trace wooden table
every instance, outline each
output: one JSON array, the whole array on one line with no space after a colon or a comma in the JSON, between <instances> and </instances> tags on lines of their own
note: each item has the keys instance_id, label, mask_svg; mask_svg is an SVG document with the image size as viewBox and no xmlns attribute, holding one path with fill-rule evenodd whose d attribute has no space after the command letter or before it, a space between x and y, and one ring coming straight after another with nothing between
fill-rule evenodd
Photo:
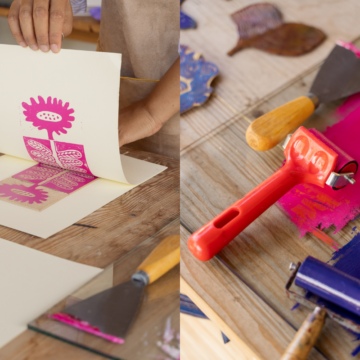
<instances>
[{"instance_id":1,"label":"wooden table","mask_svg":"<svg viewBox=\"0 0 360 360\"><path fill-rule=\"evenodd\" d=\"M99 38L100 26L100 21L96 20L90 16L74 16L73 23L73 29L71 34L65 38L69 39L88 42L93 43L97 43ZM4 7L0 7L0 17L7 17L9 12L9 8Z\"/></svg>"},{"instance_id":2,"label":"wooden table","mask_svg":"<svg viewBox=\"0 0 360 360\"><path fill-rule=\"evenodd\" d=\"M103 268L108 266L131 252L126 261L137 262L137 257L144 254L136 250L151 237L155 236L156 240L179 231L179 162L159 155L128 149L127 155L168 167L168 169L118 198L68 228L45 240L11 229L0 226L0 237L47 253L80 263ZM43 335L27 330L0 350L0 359L53 360L64 360L101 359L101 357Z\"/></svg>"},{"instance_id":3,"label":"wooden table","mask_svg":"<svg viewBox=\"0 0 360 360\"><path fill-rule=\"evenodd\" d=\"M220 77L214 83L215 93L204 106L187 112L182 116L181 189L181 247L181 291L187 294L200 308L241 350L241 359L279 359L309 311L303 307L291 312L293 302L285 297L284 286L289 276L288 268L291 261L303 261L309 254L323 261L330 260L333 249L310 234L300 239L297 228L277 205L272 206L213 259L205 263L196 260L188 250L186 242L190 234L225 209L275 172L282 164L284 158L282 149L278 147L263 153L256 152L249 148L245 139L245 132L249 123L262 114L307 92L319 66L333 46L336 38L352 41L360 35L360 27L355 16L342 17L343 11L355 11L359 5L352 1L345 1L341 3L322 1L313 2L275 1L283 12L285 20L301 22L317 26L328 34L328 40L312 53L298 58L291 58L269 55L253 49L245 50L229 58L226 53L236 42L236 30L228 15L252 2L246 1L186 0L183 10L198 21L198 29L181 31L181 43L203 53L206 60L219 65ZM351 359L350 353L355 347L354 338L336 323L328 321L317 344L317 348L312 350L309 359ZM336 121L330 115L337 103L327 107L322 106L304 125L322 130ZM358 220L352 222L334 236L332 228L325 231L342 246L351 239L351 228L357 224Z\"/></svg>"}]
</instances>

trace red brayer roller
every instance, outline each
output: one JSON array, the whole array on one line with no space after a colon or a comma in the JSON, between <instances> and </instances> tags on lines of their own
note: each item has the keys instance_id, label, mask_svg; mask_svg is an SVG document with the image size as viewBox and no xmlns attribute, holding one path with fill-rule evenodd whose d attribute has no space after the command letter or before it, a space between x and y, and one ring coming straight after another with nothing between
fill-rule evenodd
<instances>
[{"instance_id":1,"label":"red brayer roller","mask_svg":"<svg viewBox=\"0 0 360 360\"><path fill-rule=\"evenodd\" d=\"M314 129L307 129L300 127L292 136L288 136L283 146L286 159L286 164L266 180L194 233L190 237L188 241L188 247L195 257L202 261L210 260L214 256L250 224L272 205L295 186L302 183L314 184L323 188L326 184L335 190L339 190L348 184L355 184L354 177L358 168L358 163L330 141L322 134Z\"/></svg>"}]
</instances>

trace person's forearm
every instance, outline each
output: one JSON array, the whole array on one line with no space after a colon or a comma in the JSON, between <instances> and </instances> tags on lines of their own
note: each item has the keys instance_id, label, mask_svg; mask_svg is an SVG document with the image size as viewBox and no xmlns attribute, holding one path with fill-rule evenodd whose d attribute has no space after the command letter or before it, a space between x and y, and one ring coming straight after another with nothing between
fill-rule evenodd
<instances>
[{"instance_id":1,"label":"person's forearm","mask_svg":"<svg viewBox=\"0 0 360 360\"><path fill-rule=\"evenodd\" d=\"M178 58L151 92L144 100L144 104L147 110L160 127L175 114L180 111L180 58Z\"/></svg>"}]
</instances>

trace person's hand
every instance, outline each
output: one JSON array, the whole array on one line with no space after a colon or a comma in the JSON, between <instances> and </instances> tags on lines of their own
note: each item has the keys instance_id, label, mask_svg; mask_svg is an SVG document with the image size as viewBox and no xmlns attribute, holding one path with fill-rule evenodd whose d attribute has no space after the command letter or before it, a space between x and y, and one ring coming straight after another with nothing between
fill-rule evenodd
<instances>
[{"instance_id":1,"label":"person's hand","mask_svg":"<svg viewBox=\"0 0 360 360\"><path fill-rule=\"evenodd\" d=\"M71 5L69 0L14 0L11 6L8 17L8 22L12 33L16 41L23 47L29 46L34 51L39 49L44 52L51 51L55 53L59 52L61 48L62 35L67 36L71 33L73 18Z\"/></svg>"},{"instance_id":2,"label":"person's hand","mask_svg":"<svg viewBox=\"0 0 360 360\"><path fill-rule=\"evenodd\" d=\"M119 145L120 147L124 145L135 141L152 135L159 131L163 124L154 118L147 109L145 101L140 101L122 109L119 112Z\"/></svg>"},{"instance_id":3,"label":"person's hand","mask_svg":"<svg viewBox=\"0 0 360 360\"><path fill-rule=\"evenodd\" d=\"M126 144L152 135L159 131L164 124L175 114L180 111L180 76L180 58L178 58L157 84L146 98L141 101L120 110L119 115L119 139L120 147Z\"/></svg>"}]
</instances>

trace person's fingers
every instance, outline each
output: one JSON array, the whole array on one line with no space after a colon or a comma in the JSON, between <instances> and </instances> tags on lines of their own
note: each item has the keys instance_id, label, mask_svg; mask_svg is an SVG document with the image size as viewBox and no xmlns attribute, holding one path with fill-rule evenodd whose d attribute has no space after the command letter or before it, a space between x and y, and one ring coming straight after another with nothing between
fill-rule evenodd
<instances>
[{"instance_id":1,"label":"person's fingers","mask_svg":"<svg viewBox=\"0 0 360 360\"><path fill-rule=\"evenodd\" d=\"M50 7L50 29L49 36L51 51L55 53L59 52L61 47L62 36L65 19L65 15L66 5L68 0L57 0L51 2Z\"/></svg>"},{"instance_id":2,"label":"person's fingers","mask_svg":"<svg viewBox=\"0 0 360 360\"><path fill-rule=\"evenodd\" d=\"M21 31L19 19L20 4L21 6L20 0L14 0L11 5L8 16L8 24L13 36L17 42L17 43L23 47L27 47L27 45Z\"/></svg>"},{"instance_id":3,"label":"person's fingers","mask_svg":"<svg viewBox=\"0 0 360 360\"><path fill-rule=\"evenodd\" d=\"M19 13L20 25L23 36L28 46L33 50L38 50L38 47L35 35L33 23L33 18L32 14L33 10L33 0L21 0L20 10Z\"/></svg>"},{"instance_id":4,"label":"person's fingers","mask_svg":"<svg viewBox=\"0 0 360 360\"><path fill-rule=\"evenodd\" d=\"M33 16L34 26L37 43L41 51L46 52L49 50L49 0L34 0L33 7Z\"/></svg>"},{"instance_id":5,"label":"person's fingers","mask_svg":"<svg viewBox=\"0 0 360 360\"><path fill-rule=\"evenodd\" d=\"M65 16L65 20L63 29L63 33L65 37L71 34L73 25L73 14L71 4L69 0L68 0L66 6Z\"/></svg>"}]
</instances>

